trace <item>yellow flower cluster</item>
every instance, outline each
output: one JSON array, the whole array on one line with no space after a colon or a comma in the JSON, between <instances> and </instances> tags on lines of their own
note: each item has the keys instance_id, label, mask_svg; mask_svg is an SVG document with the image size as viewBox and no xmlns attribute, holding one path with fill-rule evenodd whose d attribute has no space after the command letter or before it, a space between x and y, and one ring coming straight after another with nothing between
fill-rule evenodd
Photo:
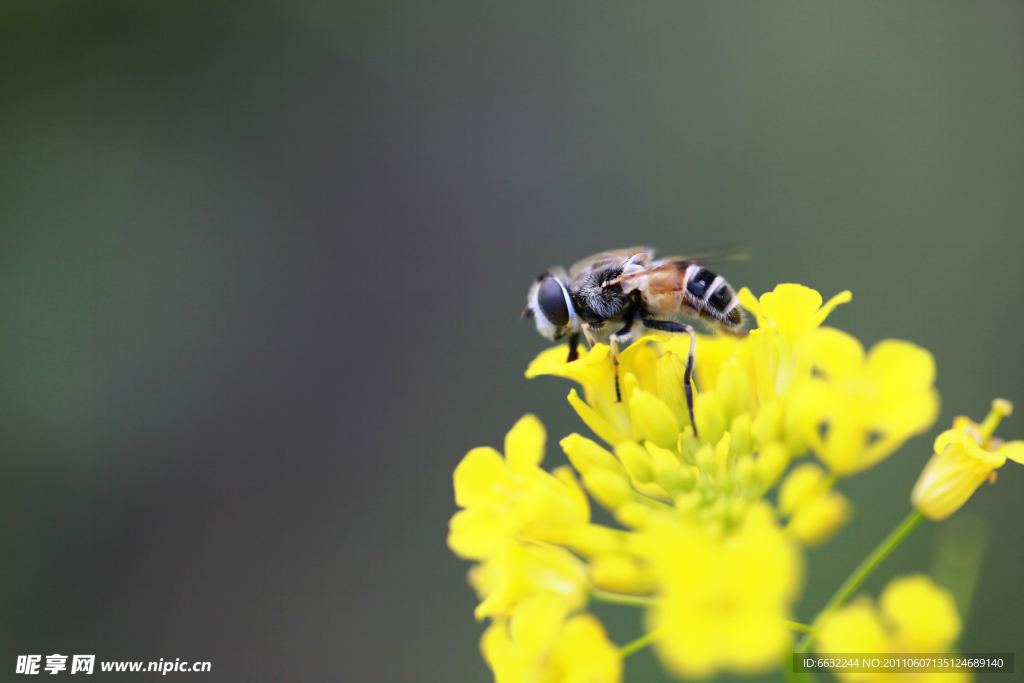
<instances>
[{"instance_id":1,"label":"yellow flower cluster","mask_svg":"<svg viewBox=\"0 0 1024 683\"><path fill-rule=\"evenodd\" d=\"M559 442L573 466L543 471L544 428L534 416L523 417L507 436L504 456L489 447L470 450L454 473L456 503L463 508L451 520L448 544L458 556L477 561L469 579L481 598L476 617L492 619L482 641L483 654L499 683L551 682L612 683L621 679L622 657L635 648L613 646L597 619L585 611L589 600L600 599L647 607L647 634L667 668L686 677L706 677L725 671L752 673L776 666L792 644L790 614L802 580L802 547L825 541L849 519L850 503L833 488L837 479L871 467L934 422L938 407L931 354L907 342L885 340L866 353L856 338L821 324L836 306L851 299L847 291L824 305L817 291L786 283L757 299L745 288L738 296L759 324L748 336L699 335L696 348L694 426L690 422L683 379L690 341L686 335L647 334L620 353L617 376L607 345L598 345L569 363L565 345L542 352L529 366L526 376L555 375L576 381L568 400L583 421L606 445L574 433ZM588 496L612 514L618 528L591 523ZM805 462L789 470L792 460L812 451L823 467Z\"/></svg>"},{"instance_id":2,"label":"yellow flower cluster","mask_svg":"<svg viewBox=\"0 0 1024 683\"><path fill-rule=\"evenodd\" d=\"M924 575L912 575L892 580L882 592L877 607L868 596L863 596L852 603L835 611L824 621L817 635L817 649L819 653L875 653L880 654L913 653L947 653L959 637L961 624L953 596ZM872 681L927 683L968 683L971 679L971 673L952 671L939 673L837 673L838 678L845 683Z\"/></svg>"}]
</instances>

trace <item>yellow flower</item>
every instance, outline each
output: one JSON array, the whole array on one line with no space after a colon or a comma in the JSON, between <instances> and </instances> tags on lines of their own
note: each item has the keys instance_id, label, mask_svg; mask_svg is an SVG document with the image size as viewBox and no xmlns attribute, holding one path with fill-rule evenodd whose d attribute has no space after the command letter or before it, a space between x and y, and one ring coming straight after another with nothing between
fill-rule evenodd
<instances>
[{"instance_id":1,"label":"yellow flower","mask_svg":"<svg viewBox=\"0 0 1024 683\"><path fill-rule=\"evenodd\" d=\"M849 604L838 609L823 622L816 633L816 648L818 652L827 653L838 652L884 654L892 652L894 645L885 624L881 620L873 601L866 596L862 596Z\"/></svg>"},{"instance_id":2,"label":"yellow flower","mask_svg":"<svg viewBox=\"0 0 1024 683\"><path fill-rule=\"evenodd\" d=\"M618 369L619 377L619 393L615 389L616 377L608 346L599 344L589 351L582 352L576 361L566 363L566 348L562 346L542 352L528 367L525 376L555 375L579 382L583 390L583 398L573 388L567 399L581 418L600 438L613 446L628 440L640 441L649 439L665 447L673 446L681 428L689 426L689 411L686 402L683 380L689 348L689 337L684 335L669 336L664 333L648 333L620 352ZM716 343L716 338L701 336L697 346L700 360L700 344L706 340L719 355L717 363L709 358L708 365L714 367L716 381L722 350L736 347Z\"/></svg>"},{"instance_id":3,"label":"yellow flower","mask_svg":"<svg viewBox=\"0 0 1024 683\"><path fill-rule=\"evenodd\" d=\"M833 536L849 519L851 515L851 507L847 498L837 491L832 490L814 497L801 506L791 520L788 528L799 540L808 545L818 545Z\"/></svg>"},{"instance_id":4,"label":"yellow flower","mask_svg":"<svg viewBox=\"0 0 1024 683\"><path fill-rule=\"evenodd\" d=\"M934 454L923 470L911 494L912 503L926 516L937 521L947 518L967 501L978 487L1009 459L1024 464L1024 441L1003 442L991 435L1003 417L1012 414L1012 403L997 398L987 419L980 425L964 417L955 418L953 428L942 433L935 441Z\"/></svg>"},{"instance_id":5,"label":"yellow flower","mask_svg":"<svg viewBox=\"0 0 1024 683\"><path fill-rule=\"evenodd\" d=\"M830 489L831 483L820 468L810 463L805 463L793 469L783 482L779 492L779 512L792 517L786 529L802 542L808 545L816 545L828 539L850 518L850 504L844 495Z\"/></svg>"},{"instance_id":6,"label":"yellow flower","mask_svg":"<svg viewBox=\"0 0 1024 683\"><path fill-rule=\"evenodd\" d=\"M653 587L653 576L649 568L638 558L622 553L610 553L593 557L590 564L590 575L592 583L596 588L620 594L643 595L649 594Z\"/></svg>"},{"instance_id":7,"label":"yellow flower","mask_svg":"<svg viewBox=\"0 0 1024 683\"><path fill-rule=\"evenodd\" d=\"M879 599L881 610L899 641L899 645L909 652L919 652L946 651L959 637L961 625L954 598L947 590L937 585L927 575L919 574L894 579L887 585Z\"/></svg>"},{"instance_id":8,"label":"yellow flower","mask_svg":"<svg viewBox=\"0 0 1024 683\"><path fill-rule=\"evenodd\" d=\"M475 611L475 615L478 620L499 615L509 615L513 607L523 600L541 592L549 592L559 595L571 611L581 608L586 604L587 586L586 570L582 562L566 549L557 546L509 541L502 548L471 570L469 578L482 601Z\"/></svg>"},{"instance_id":9,"label":"yellow flower","mask_svg":"<svg viewBox=\"0 0 1024 683\"><path fill-rule=\"evenodd\" d=\"M560 468L549 474L538 467L544 456L545 430L537 417L528 414L518 422L507 435L505 446L506 458L492 448L483 447L470 450L454 472L455 502L465 509L456 513L451 520L448 539L449 547L461 558L484 559L503 546L505 541L518 538L561 543L569 537L575 528L589 522L589 505L585 495L568 468Z\"/></svg>"},{"instance_id":10,"label":"yellow flower","mask_svg":"<svg viewBox=\"0 0 1024 683\"><path fill-rule=\"evenodd\" d=\"M628 394L623 395L623 400L619 401L616 395L614 369L608 345L600 344L588 351L581 350L579 358L572 362L566 362L567 351L565 346L558 346L541 353L528 367L525 377L532 378L542 375L553 375L568 378L580 384L584 393L584 399L580 399L573 389L568 399L585 423L602 439L613 445L630 438L632 434L628 408ZM633 368L631 361L644 345L643 340L637 340L620 355L620 379Z\"/></svg>"},{"instance_id":11,"label":"yellow flower","mask_svg":"<svg viewBox=\"0 0 1024 683\"><path fill-rule=\"evenodd\" d=\"M924 575L912 575L891 580L879 599L880 610L867 595L837 610L824 621L818 630L816 650L820 653L894 653L939 654L949 652L959 636L961 624L952 595ZM919 683L968 683L971 674L959 672L936 673L838 673L839 679L845 683L882 680L897 683L901 681Z\"/></svg>"},{"instance_id":12,"label":"yellow flower","mask_svg":"<svg viewBox=\"0 0 1024 683\"><path fill-rule=\"evenodd\" d=\"M784 537L767 507L762 505L750 510L739 527L723 535L702 525L686 520L662 521L645 529L638 543L640 553L650 561L660 585L661 600L649 611L648 630L660 633L657 643L658 653L671 669L683 676L704 677L725 670L750 673L773 667L790 644L790 634L784 623L800 582L801 564L798 552Z\"/></svg>"},{"instance_id":13,"label":"yellow flower","mask_svg":"<svg viewBox=\"0 0 1024 683\"><path fill-rule=\"evenodd\" d=\"M566 618L570 611L562 599L550 593L542 593L520 602L509 619L497 619L485 632L481 641L482 654L495 674L496 683L617 683L621 680L622 666L620 651L609 642L601 623L589 613Z\"/></svg>"},{"instance_id":14,"label":"yellow flower","mask_svg":"<svg viewBox=\"0 0 1024 683\"><path fill-rule=\"evenodd\" d=\"M759 395L763 402L784 394L794 374L803 370L806 365L803 358L802 342L807 333L820 326L835 307L852 299L851 293L847 290L835 296L822 307L822 299L818 291L796 284L780 284L771 292L763 294L758 301L748 289L743 287L738 294L742 306L755 315L759 329L751 332L753 343L753 358Z\"/></svg>"},{"instance_id":15,"label":"yellow flower","mask_svg":"<svg viewBox=\"0 0 1024 683\"><path fill-rule=\"evenodd\" d=\"M748 387L756 386L754 371L751 339L749 335L743 337L732 335L720 334L722 335L699 335L695 357L694 373L696 377L696 382L700 390L712 389L718 386L718 375L724 363L728 361L737 363L746 372ZM685 360L688 350L689 338L680 336L662 344L665 349L673 351L676 356Z\"/></svg>"},{"instance_id":16,"label":"yellow flower","mask_svg":"<svg viewBox=\"0 0 1024 683\"><path fill-rule=\"evenodd\" d=\"M849 518L849 501L831 488L837 477L872 465L933 422L938 405L931 354L906 342L884 341L867 354L854 338L820 325L837 305L851 299L847 291L824 303L817 291L787 283L755 300L749 289L739 292L743 305L754 313L760 326L747 337L699 335L697 343L692 418L684 378L691 337L649 333L622 350L616 367L606 344L597 344L569 363L565 345L544 351L529 366L526 376L555 375L575 381L568 402L607 447L574 433L560 442L588 494L609 512L619 528L591 524L589 504L572 468L541 470L546 432L536 417L526 416L508 433L504 456L490 447L470 450L454 473L457 512L450 522L449 545L458 556L481 561L469 574L481 600L475 615L492 620L480 644L498 683L618 683L624 655L653 642L667 668L686 677L755 673L777 666L792 643L790 613L802 580L801 546L822 542ZM859 601L821 620L825 642L858 643L852 651L886 652L900 647L956 640L943 609L929 592L897 587L883 595L881 612L869 601ZM648 635L617 650L594 615L579 613L590 599L646 607ZM783 481L776 512L764 498L810 444L831 473L811 464L800 465ZM996 452L1014 457L1016 445L999 446L989 432L973 446L989 466ZM971 450L969 425L958 423L964 433L948 440L958 454ZM915 621L913 610L930 615L931 624ZM790 519L782 531L775 515Z\"/></svg>"},{"instance_id":17,"label":"yellow flower","mask_svg":"<svg viewBox=\"0 0 1024 683\"><path fill-rule=\"evenodd\" d=\"M939 408L938 394L932 385L935 377L934 360L928 351L910 343L897 340L885 340L875 345L866 357L859 341L847 334L831 328L820 328L807 337L805 354L815 369L796 394L793 406L805 440L822 462L838 475L848 476L872 466L895 451L906 439L925 430L933 424Z\"/></svg>"}]
</instances>

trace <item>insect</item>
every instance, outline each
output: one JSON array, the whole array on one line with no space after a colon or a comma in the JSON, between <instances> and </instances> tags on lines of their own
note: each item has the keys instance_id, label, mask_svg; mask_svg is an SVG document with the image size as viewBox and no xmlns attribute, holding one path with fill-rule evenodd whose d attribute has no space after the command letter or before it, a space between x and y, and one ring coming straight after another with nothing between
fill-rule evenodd
<instances>
[{"instance_id":1,"label":"insect","mask_svg":"<svg viewBox=\"0 0 1024 683\"><path fill-rule=\"evenodd\" d=\"M618 345L630 342L639 327L666 332L688 334L691 340L684 381L687 404L694 429L691 377L696 343L695 329L681 319L696 319L733 334L743 334L743 317L736 294L724 278L704 268L703 263L741 258L727 256L714 258L674 257L656 260L652 248L635 248L603 252L577 262L567 272L559 266L540 275L530 288L524 317L532 317L540 334L553 342L568 336L569 362L578 358L578 346L581 334L591 348L596 343L608 341L615 370L616 394L621 401L618 382Z\"/></svg>"}]
</instances>

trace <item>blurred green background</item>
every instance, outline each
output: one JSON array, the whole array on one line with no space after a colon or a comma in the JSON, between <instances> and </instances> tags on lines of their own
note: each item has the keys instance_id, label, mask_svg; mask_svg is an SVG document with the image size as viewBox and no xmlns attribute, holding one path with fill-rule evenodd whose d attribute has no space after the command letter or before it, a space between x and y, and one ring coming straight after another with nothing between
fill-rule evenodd
<instances>
[{"instance_id":1,"label":"blurred green background","mask_svg":"<svg viewBox=\"0 0 1024 683\"><path fill-rule=\"evenodd\" d=\"M733 284L761 293L781 282L802 282L828 297L849 287L855 298L828 319L869 344L890 336L914 341L935 353L943 408L937 425L880 466L840 485L857 505L855 521L838 539L808 554L809 574L798 616L809 620L842 578L908 510L908 494L937 434L958 413L981 419L995 395L1023 404L1024 270L1024 6L1017 2L761 3L351 3L299 2L7 2L0 6L0 636L0 668L13 672L16 654L95 653L100 660L208 659L211 681L489 681L479 655L466 569L445 547L453 467L471 446L497 444L521 413L536 412L556 439L583 428L565 401L567 382L521 376L544 342L518 315L536 273L604 249L648 243L665 254L742 246L753 260L720 267ZM964 651L1024 652L1024 470L1011 462L966 507L987 521L991 540L961 644ZM930 568L939 525L919 529L865 587L875 596L889 576ZM638 635L634 612L602 609L619 643ZM628 660L627 681L663 679L649 652ZM999 434L1024 439L1024 416L1016 415Z\"/></svg>"}]
</instances>

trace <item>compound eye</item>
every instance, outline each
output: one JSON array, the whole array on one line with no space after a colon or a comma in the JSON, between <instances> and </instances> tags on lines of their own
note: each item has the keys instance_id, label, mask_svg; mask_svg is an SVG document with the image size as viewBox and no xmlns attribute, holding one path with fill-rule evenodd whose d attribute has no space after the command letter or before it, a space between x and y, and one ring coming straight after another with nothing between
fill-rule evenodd
<instances>
[{"instance_id":1,"label":"compound eye","mask_svg":"<svg viewBox=\"0 0 1024 683\"><path fill-rule=\"evenodd\" d=\"M548 277L541 283L537 293L537 304L544 316L556 327L565 327L569 324L570 316L562 286L556 278Z\"/></svg>"}]
</instances>

